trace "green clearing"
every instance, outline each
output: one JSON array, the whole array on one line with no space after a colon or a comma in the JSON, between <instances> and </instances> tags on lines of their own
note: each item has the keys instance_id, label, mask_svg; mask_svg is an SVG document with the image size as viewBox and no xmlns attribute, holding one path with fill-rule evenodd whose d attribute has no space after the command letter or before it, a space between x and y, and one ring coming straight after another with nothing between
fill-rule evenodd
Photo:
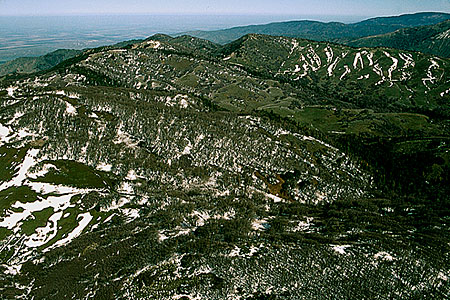
<instances>
[{"instance_id":1,"label":"green clearing","mask_svg":"<svg viewBox=\"0 0 450 300\"><path fill-rule=\"evenodd\" d=\"M10 208L13 203L19 201L23 203L30 202L34 202L37 198L37 193L26 186L19 187L12 187L2 191L0 191L0 217L4 212L5 210Z\"/></svg>"},{"instance_id":2,"label":"green clearing","mask_svg":"<svg viewBox=\"0 0 450 300\"><path fill-rule=\"evenodd\" d=\"M22 162L29 148L27 147L17 149L15 148L11 148L3 145L0 149L0 181L8 181L12 179L14 175L16 167Z\"/></svg>"},{"instance_id":3,"label":"green clearing","mask_svg":"<svg viewBox=\"0 0 450 300\"><path fill-rule=\"evenodd\" d=\"M22 230L24 234L28 235L28 236L34 233L37 228L46 226L47 222L50 217L54 212L53 207L49 207L40 211L32 213L33 217L32 219L29 218L23 222L22 226Z\"/></svg>"},{"instance_id":4,"label":"green clearing","mask_svg":"<svg viewBox=\"0 0 450 300\"><path fill-rule=\"evenodd\" d=\"M98 171L90 167L78 162L65 160L60 160L56 161L45 161L42 163L50 163L56 166L58 170L53 169L43 176L33 181L73 186L83 188L104 188L112 185L112 181L108 177L106 172Z\"/></svg>"}]
</instances>

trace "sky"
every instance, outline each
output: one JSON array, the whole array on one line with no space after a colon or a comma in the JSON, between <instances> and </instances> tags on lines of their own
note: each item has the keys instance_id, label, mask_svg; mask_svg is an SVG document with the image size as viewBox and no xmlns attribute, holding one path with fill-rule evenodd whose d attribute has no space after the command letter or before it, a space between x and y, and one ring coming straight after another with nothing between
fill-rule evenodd
<instances>
[{"instance_id":1,"label":"sky","mask_svg":"<svg viewBox=\"0 0 450 300\"><path fill-rule=\"evenodd\" d=\"M281 15L315 15L378 16L395 15L423 11L431 11L450 12L450 0L378 0L374 1L350 0L230 0L149 0L30 0L0 0L0 15L56 15L79 14L192 14L211 15L220 14L224 15L231 14L242 14L249 15L258 14Z\"/></svg>"}]
</instances>

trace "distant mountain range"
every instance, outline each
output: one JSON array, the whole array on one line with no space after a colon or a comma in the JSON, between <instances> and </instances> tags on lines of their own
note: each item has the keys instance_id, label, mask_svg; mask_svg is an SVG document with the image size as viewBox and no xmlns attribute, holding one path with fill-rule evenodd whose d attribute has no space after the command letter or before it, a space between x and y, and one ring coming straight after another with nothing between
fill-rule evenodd
<instances>
[{"instance_id":1,"label":"distant mountain range","mask_svg":"<svg viewBox=\"0 0 450 300\"><path fill-rule=\"evenodd\" d=\"M445 43L442 43L442 39L438 42L432 37L441 35L445 37L445 31L448 30L448 23L444 22L450 19L450 14L444 13L436 13L428 12L389 17L382 17L369 19L364 21L352 24L347 24L336 22L325 23L314 21L294 21L273 23L262 25L245 26L215 31L197 31L185 33L193 36L206 39L219 44L225 44L251 33L301 38L319 41L329 41L343 44L359 46L378 46L397 47L417 51L421 51L438 55L448 56L448 50L445 49ZM416 30L411 28L422 26Z\"/></svg>"},{"instance_id":2,"label":"distant mountain range","mask_svg":"<svg viewBox=\"0 0 450 300\"><path fill-rule=\"evenodd\" d=\"M349 45L357 47L378 47L380 46L408 50L418 51L426 53L437 55L444 57L450 57L450 20L447 20L438 24L432 25L409 28L400 29L394 32L380 35L361 38L348 43Z\"/></svg>"},{"instance_id":3,"label":"distant mountain range","mask_svg":"<svg viewBox=\"0 0 450 300\"><path fill-rule=\"evenodd\" d=\"M336 22L325 23L314 21L293 21L237 27L214 31L196 31L178 34L179 37L192 36L211 41L203 46L211 49L219 46L215 44L228 44L248 34L260 34L300 38L318 41L324 41L338 43L355 47L387 47L415 51L419 51L444 57L450 57L449 39L450 35L450 13L426 12L424 13L408 14L399 16L374 18L352 24L347 24ZM32 57L20 58L7 62L0 62L0 76L14 73L27 74L50 69L65 60L73 57L83 52L79 50L60 49L40 57ZM117 48L144 41L142 40L133 40L119 43L111 46ZM157 38L167 40L170 36L156 35Z\"/></svg>"}]
</instances>

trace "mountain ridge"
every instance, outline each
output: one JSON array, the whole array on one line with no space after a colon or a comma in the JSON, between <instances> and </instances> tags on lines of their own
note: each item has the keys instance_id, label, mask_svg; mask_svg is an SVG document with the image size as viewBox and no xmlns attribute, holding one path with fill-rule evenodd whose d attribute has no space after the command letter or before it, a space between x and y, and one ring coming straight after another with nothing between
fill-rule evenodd
<instances>
[{"instance_id":1,"label":"mountain ridge","mask_svg":"<svg viewBox=\"0 0 450 300\"><path fill-rule=\"evenodd\" d=\"M346 24L338 22L325 22L301 20L297 21L278 22L261 25L253 25L236 27L214 31L197 31L185 33L221 44L225 44L237 39L246 34L254 33L259 34L278 35L291 37L304 38L319 41L329 41L347 44L351 41L359 38L381 34L389 33L402 28L428 25L432 25L450 19L450 14L446 13L440 13L426 12L424 13L409 14L397 16L373 18L359 22L350 24Z\"/></svg>"},{"instance_id":2,"label":"mountain ridge","mask_svg":"<svg viewBox=\"0 0 450 300\"><path fill-rule=\"evenodd\" d=\"M236 27L214 31L196 31L174 35L177 36L190 35L208 40L220 44L230 43L244 35L252 33L295 37L319 41L327 41L350 45L369 46L357 43L362 38L379 34L388 34L400 28L408 27L423 26L436 23L450 18L450 14L445 13L427 12L422 13L408 14L398 16L378 17L365 20L360 22L349 24L338 22L324 22L304 20L296 21L276 22L263 25L253 25ZM0 76L13 73L32 73L51 68L63 60L76 55L74 50L68 50L60 49L39 57L33 58L24 57L11 61L5 61L0 64ZM134 42L141 42L142 40L132 40L119 43L111 47L122 47L130 44ZM436 50L424 51L427 53L436 54L445 53L445 45ZM167 40L169 35L160 34L149 38ZM237 31L229 36L220 33L232 32ZM420 51L420 47L416 49L409 48L408 50ZM375 28L370 29L370 26L375 26ZM63 53L68 54L65 57Z\"/></svg>"},{"instance_id":3,"label":"mountain ridge","mask_svg":"<svg viewBox=\"0 0 450 300\"><path fill-rule=\"evenodd\" d=\"M450 45L449 43L450 21L449 20L433 25L414 27L416 28L404 28L391 33L375 36L366 37L352 41L348 43L351 46L359 47L363 46L370 47L387 47L408 50L419 51L425 53L437 55L444 57L450 57Z\"/></svg>"}]
</instances>

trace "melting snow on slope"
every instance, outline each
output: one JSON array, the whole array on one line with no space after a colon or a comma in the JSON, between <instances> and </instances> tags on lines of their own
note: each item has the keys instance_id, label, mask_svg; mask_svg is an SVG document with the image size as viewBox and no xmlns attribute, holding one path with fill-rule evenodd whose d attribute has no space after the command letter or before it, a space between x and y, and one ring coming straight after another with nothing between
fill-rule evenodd
<instances>
[{"instance_id":1,"label":"melting snow on slope","mask_svg":"<svg viewBox=\"0 0 450 300\"><path fill-rule=\"evenodd\" d=\"M131 195L135 194L133 188L131 184L125 181L123 182L122 182L117 191L120 193Z\"/></svg>"},{"instance_id":2,"label":"melting snow on slope","mask_svg":"<svg viewBox=\"0 0 450 300\"><path fill-rule=\"evenodd\" d=\"M430 66L428 67L427 74L428 77L422 79L423 84L430 90L429 85L428 87L427 82L430 82L432 85L437 78L433 76L432 70L440 67L438 63L433 59L430 59Z\"/></svg>"},{"instance_id":3,"label":"melting snow on slope","mask_svg":"<svg viewBox=\"0 0 450 300\"><path fill-rule=\"evenodd\" d=\"M52 248L61 246L66 244L70 242L75 238L79 236L85 228L86 228L93 218L90 214L89 212L85 213L78 216L78 219L82 218L81 219L78 225L73 231L68 234L68 236L63 239L56 242L53 246L48 249L46 249L47 251Z\"/></svg>"},{"instance_id":4,"label":"melting snow on slope","mask_svg":"<svg viewBox=\"0 0 450 300\"><path fill-rule=\"evenodd\" d=\"M70 200L75 194L67 194L69 195L55 196L50 196L45 199L39 200L33 202L23 203L18 201L10 207L16 209L23 209L23 212L15 212L11 210L8 210L9 215L0 223L0 227L4 227L11 230L11 229L16 228L19 222L24 220L28 217L34 212L42 211L47 208L52 207L55 212L60 211L67 209L70 205Z\"/></svg>"},{"instance_id":5,"label":"melting snow on slope","mask_svg":"<svg viewBox=\"0 0 450 300\"><path fill-rule=\"evenodd\" d=\"M340 60L340 58L341 57L337 56L333 63L328 66L327 71L329 76L331 77L333 74L334 69L335 69L337 64Z\"/></svg>"},{"instance_id":6,"label":"melting snow on slope","mask_svg":"<svg viewBox=\"0 0 450 300\"><path fill-rule=\"evenodd\" d=\"M388 76L390 81L392 81L392 73L397 69L398 63L398 59L390 55L388 52L384 51L384 54L393 61L393 63L388 70Z\"/></svg>"},{"instance_id":7,"label":"melting snow on slope","mask_svg":"<svg viewBox=\"0 0 450 300\"><path fill-rule=\"evenodd\" d=\"M414 58L413 60L412 54L404 53L400 53L399 55L401 59L405 61L403 68L405 69L410 67L414 67L415 65Z\"/></svg>"},{"instance_id":8,"label":"melting snow on slope","mask_svg":"<svg viewBox=\"0 0 450 300\"><path fill-rule=\"evenodd\" d=\"M63 90L59 90L61 91L56 91L55 95L60 95L65 96L72 99L79 99L80 97L80 95L76 93L67 93Z\"/></svg>"},{"instance_id":9,"label":"melting snow on slope","mask_svg":"<svg viewBox=\"0 0 450 300\"><path fill-rule=\"evenodd\" d=\"M135 171L133 170L129 170L128 175L127 173L126 179L132 181L136 180L138 177Z\"/></svg>"},{"instance_id":10,"label":"melting snow on slope","mask_svg":"<svg viewBox=\"0 0 450 300\"><path fill-rule=\"evenodd\" d=\"M273 200L276 203L285 201L282 198L271 194L266 193L266 197Z\"/></svg>"},{"instance_id":11,"label":"melting snow on slope","mask_svg":"<svg viewBox=\"0 0 450 300\"><path fill-rule=\"evenodd\" d=\"M353 68L356 69L358 65L358 62L363 70L364 66L364 65L362 57L361 52L357 52L359 53L356 53L353 64Z\"/></svg>"},{"instance_id":12,"label":"melting snow on slope","mask_svg":"<svg viewBox=\"0 0 450 300\"><path fill-rule=\"evenodd\" d=\"M311 222L315 219L312 217L306 217L306 221L300 221L298 222L296 227L292 228L293 233L294 232L303 231L307 231L309 230L312 223Z\"/></svg>"},{"instance_id":13,"label":"melting snow on slope","mask_svg":"<svg viewBox=\"0 0 450 300\"><path fill-rule=\"evenodd\" d=\"M372 52L368 52L367 54L367 58L369 61L369 66L373 66L374 65L373 58L374 54Z\"/></svg>"},{"instance_id":14,"label":"melting snow on slope","mask_svg":"<svg viewBox=\"0 0 450 300\"><path fill-rule=\"evenodd\" d=\"M346 65L344 66L345 70L344 73L341 75L340 80L342 80L345 76L351 72L350 68Z\"/></svg>"},{"instance_id":15,"label":"melting snow on slope","mask_svg":"<svg viewBox=\"0 0 450 300\"><path fill-rule=\"evenodd\" d=\"M0 186L0 191L7 189L13 186L21 186L23 182L26 178L26 174L27 174L29 169L36 164L35 158L39 151L39 149L30 149L27 153L23 162L19 167L19 169L18 173L11 181L2 183Z\"/></svg>"},{"instance_id":16,"label":"melting snow on slope","mask_svg":"<svg viewBox=\"0 0 450 300\"><path fill-rule=\"evenodd\" d=\"M291 41L292 45L290 52L289 56L290 54L291 56L294 51L299 45L298 41L297 40L293 40Z\"/></svg>"},{"instance_id":17,"label":"melting snow on slope","mask_svg":"<svg viewBox=\"0 0 450 300\"><path fill-rule=\"evenodd\" d=\"M378 63L373 66L373 71L378 75L381 77L380 81L375 84L378 85L385 81L386 79L383 73L383 71L379 64Z\"/></svg>"},{"instance_id":18,"label":"melting snow on slope","mask_svg":"<svg viewBox=\"0 0 450 300\"><path fill-rule=\"evenodd\" d=\"M327 64L329 64L333 61L333 57L334 55L332 47L331 48L328 44L327 46L324 50L327 58Z\"/></svg>"},{"instance_id":19,"label":"melting snow on slope","mask_svg":"<svg viewBox=\"0 0 450 300\"><path fill-rule=\"evenodd\" d=\"M25 113L24 112L16 111L12 119L8 121L7 125L10 125L16 123L17 120L21 118L21 117L25 115Z\"/></svg>"}]
</instances>

